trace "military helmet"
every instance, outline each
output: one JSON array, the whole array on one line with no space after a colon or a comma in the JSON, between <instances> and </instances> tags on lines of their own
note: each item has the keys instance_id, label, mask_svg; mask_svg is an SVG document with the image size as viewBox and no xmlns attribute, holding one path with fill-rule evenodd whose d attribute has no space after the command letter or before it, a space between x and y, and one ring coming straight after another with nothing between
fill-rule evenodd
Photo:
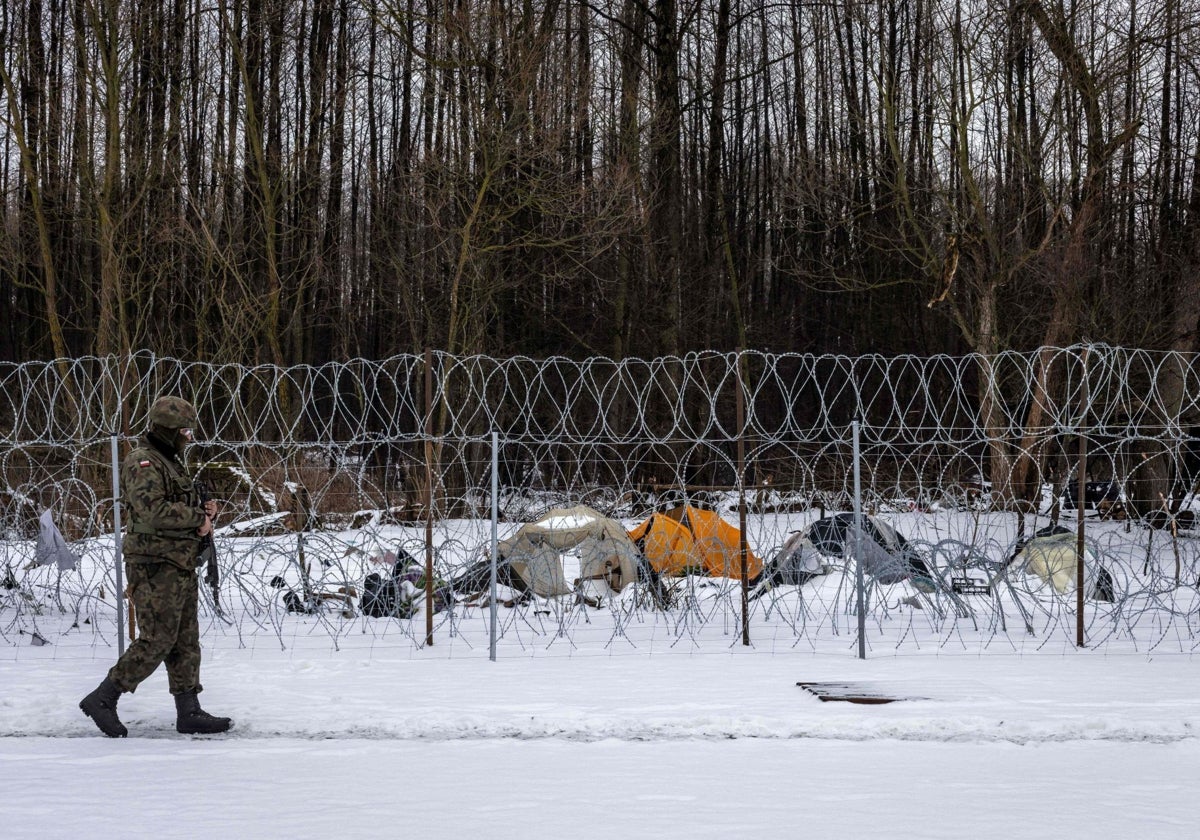
<instances>
[{"instance_id":1,"label":"military helmet","mask_svg":"<svg viewBox=\"0 0 1200 840\"><path fill-rule=\"evenodd\" d=\"M197 423L197 414L195 408L188 402L179 397L165 396L157 399L152 405L149 412L149 421L152 425L167 429L194 428Z\"/></svg>"}]
</instances>

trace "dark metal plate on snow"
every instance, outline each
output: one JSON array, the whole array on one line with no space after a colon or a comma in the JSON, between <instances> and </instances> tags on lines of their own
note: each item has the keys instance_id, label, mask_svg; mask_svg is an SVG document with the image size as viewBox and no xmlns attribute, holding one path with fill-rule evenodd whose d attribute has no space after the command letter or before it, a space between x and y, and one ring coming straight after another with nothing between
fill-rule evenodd
<instances>
[{"instance_id":1,"label":"dark metal plate on snow","mask_svg":"<svg viewBox=\"0 0 1200 840\"><path fill-rule=\"evenodd\" d=\"M975 579L964 575L963 577L951 577L952 591L957 594L976 595L991 595L991 587L987 584L986 580Z\"/></svg>"},{"instance_id":2,"label":"dark metal plate on snow","mask_svg":"<svg viewBox=\"0 0 1200 840\"><path fill-rule=\"evenodd\" d=\"M926 698L898 695L867 684L853 683L828 683L799 681L797 685L825 702L839 701L860 704L885 704L902 700L917 700Z\"/></svg>"}]
</instances>

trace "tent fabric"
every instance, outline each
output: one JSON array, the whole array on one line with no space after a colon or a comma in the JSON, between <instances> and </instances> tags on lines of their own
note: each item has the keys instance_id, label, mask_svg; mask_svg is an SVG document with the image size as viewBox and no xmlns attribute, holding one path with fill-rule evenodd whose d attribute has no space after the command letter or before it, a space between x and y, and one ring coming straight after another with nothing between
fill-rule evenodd
<instances>
[{"instance_id":1,"label":"tent fabric","mask_svg":"<svg viewBox=\"0 0 1200 840\"><path fill-rule=\"evenodd\" d=\"M628 537L643 549L643 554L656 573L677 576L685 574L689 568L697 568L701 565L693 534L681 523L660 513L656 513L628 533Z\"/></svg>"},{"instance_id":2,"label":"tent fabric","mask_svg":"<svg viewBox=\"0 0 1200 840\"><path fill-rule=\"evenodd\" d=\"M36 547L36 562L39 566L57 563L58 569L64 571L78 568L79 559L70 548L54 521L50 509L45 509L39 517L39 530Z\"/></svg>"},{"instance_id":3,"label":"tent fabric","mask_svg":"<svg viewBox=\"0 0 1200 840\"><path fill-rule=\"evenodd\" d=\"M627 534L637 544L656 573L677 576L701 571L711 577L741 578L741 531L723 520L717 512L684 505L668 511L654 513ZM763 562L747 548L746 565L748 579L757 579L762 572Z\"/></svg>"},{"instance_id":4,"label":"tent fabric","mask_svg":"<svg viewBox=\"0 0 1200 840\"><path fill-rule=\"evenodd\" d=\"M824 562L825 556L812 542L805 531L798 531L791 535L770 563L772 583L780 585L802 585L812 579L825 573L827 568Z\"/></svg>"},{"instance_id":5,"label":"tent fabric","mask_svg":"<svg viewBox=\"0 0 1200 840\"><path fill-rule=\"evenodd\" d=\"M822 557L853 559L857 550L864 572L884 584L894 584L910 578L930 579L928 564L906 539L886 523L873 517L864 515L862 531L856 531L854 514L840 513L816 521L790 538L771 563L771 576L774 583L798 585L823 572Z\"/></svg>"},{"instance_id":6,"label":"tent fabric","mask_svg":"<svg viewBox=\"0 0 1200 840\"><path fill-rule=\"evenodd\" d=\"M1059 596L1074 591L1077 577L1077 537L1064 529L1055 532L1036 536L1027 542L1018 555L1019 567L1027 574L1033 575L1051 586ZM1094 553L1085 546L1084 553L1084 591L1090 599L1113 601L1111 576L1100 564Z\"/></svg>"},{"instance_id":7,"label":"tent fabric","mask_svg":"<svg viewBox=\"0 0 1200 840\"><path fill-rule=\"evenodd\" d=\"M514 582L518 580L529 590L543 598L575 593L575 580L566 580L562 554L573 553L579 557L579 579L592 587L618 592L636 580L639 552L620 524L585 506L551 510L539 520L525 525L513 536L499 543L499 555L511 571Z\"/></svg>"}]
</instances>

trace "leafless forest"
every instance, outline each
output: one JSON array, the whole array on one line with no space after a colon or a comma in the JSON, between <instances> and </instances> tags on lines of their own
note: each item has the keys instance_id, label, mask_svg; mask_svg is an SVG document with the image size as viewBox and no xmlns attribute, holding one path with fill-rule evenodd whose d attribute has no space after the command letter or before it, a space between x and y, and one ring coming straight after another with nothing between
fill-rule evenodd
<instances>
[{"instance_id":1,"label":"leafless forest","mask_svg":"<svg viewBox=\"0 0 1200 840\"><path fill-rule=\"evenodd\" d=\"M1200 301L1200 113L1200 5L1194 0L894 0L796 3L767 0L298 0L14 0L0 4L0 300L0 359L17 360L150 350L179 357L288 365L437 348L453 354L656 356L709 347L848 353L982 353L1093 341L1156 349L1195 350Z\"/></svg>"}]
</instances>

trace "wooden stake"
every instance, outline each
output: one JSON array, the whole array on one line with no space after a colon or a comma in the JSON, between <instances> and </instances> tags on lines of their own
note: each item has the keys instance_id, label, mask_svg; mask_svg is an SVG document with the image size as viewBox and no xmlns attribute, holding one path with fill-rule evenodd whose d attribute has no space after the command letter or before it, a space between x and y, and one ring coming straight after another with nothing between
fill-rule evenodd
<instances>
[{"instance_id":1,"label":"wooden stake","mask_svg":"<svg viewBox=\"0 0 1200 840\"><path fill-rule=\"evenodd\" d=\"M738 443L737 442L738 467L739 519L740 535L739 539L742 625L743 646L750 646L748 583L748 547L746 533L746 512L744 479L745 475L745 412L742 369L742 352L740 347L737 354L737 403Z\"/></svg>"},{"instance_id":2,"label":"wooden stake","mask_svg":"<svg viewBox=\"0 0 1200 840\"><path fill-rule=\"evenodd\" d=\"M1177 521L1175 515L1171 512L1170 507L1164 495L1160 492L1160 502L1165 514L1169 517L1170 530L1172 538L1172 544L1175 562L1175 584L1177 588L1180 584L1181 572L1181 561L1179 551L1177 531Z\"/></svg>"}]
</instances>

